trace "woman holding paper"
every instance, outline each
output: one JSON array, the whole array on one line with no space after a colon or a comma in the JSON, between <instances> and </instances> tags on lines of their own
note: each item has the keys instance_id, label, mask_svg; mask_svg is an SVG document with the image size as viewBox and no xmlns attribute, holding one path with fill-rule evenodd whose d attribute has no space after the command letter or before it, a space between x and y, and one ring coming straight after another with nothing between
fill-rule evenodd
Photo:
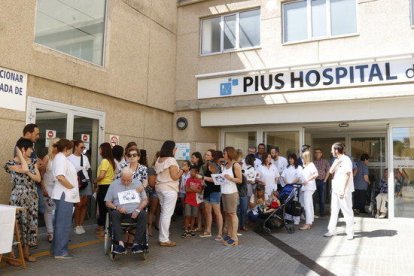
<instances>
[{"instance_id":1,"label":"woman holding paper","mask_svg":"<svg viewBox=\"0 0 414 276\"><path fill-rule=\"evenodd\" d=\"M206 225L204 233L200 237L204 238L208 238L212 236L211 232L212 224L212 213L214 213L216 220L218 231L217 235L215 238L216 241L222 241L222 237L223 219L220 208L221 191L219 185L215 185L211 176L213 174L221 174L221 168L218 163L221 156L217 151L210 149L205 154L205 164L201 168L199 177L203 179L205 185L203 198L204 202L204 215L206 219Z\"/></svg>"},{"instance_id":2,"label":"woman holding paper","mask_svg":"<svg viewBox=\"0 0 414 276\"><path fill-rule=\"evenodd\" d=\"M35 257L30 256L29 251L29 246L36 246L38 241L37 233L38 227L38 197L36 187L36 182L41 182L41 177L35 159L31 159L30 157L33 151L33 143L28 139L22 138L17 141L16 148L16 156L13 160L9 160L4 167L7 173L9 173L12 177L12 189L10 197L10 205L23 207L25 211L17 212L16 216L21 230L21 239L24 251L24 257L27 261L32 262L36 261Z\"/></svg>"},{"instance_id":3,"label":"woman holding paper","mask_svg":"<svg viewBox=\"0 0 414 276\"><path fill-rule=\"evenodd\" d=\"M221 185L221 189L223 204L223 208L225 215L225 227L227 230L227 236L223 238L224 242L224 245L231 246L238 246L238 238L237 234L238 226L237 208L239 197L238 190L236 185L242 183L242 172L240 164L237 163L237 154L236 150L232 147L226 147L223 151L224 158L227 163L224 167L223 172L223 176L226 180L224 184Z\"/></svg>"}]
</instances>

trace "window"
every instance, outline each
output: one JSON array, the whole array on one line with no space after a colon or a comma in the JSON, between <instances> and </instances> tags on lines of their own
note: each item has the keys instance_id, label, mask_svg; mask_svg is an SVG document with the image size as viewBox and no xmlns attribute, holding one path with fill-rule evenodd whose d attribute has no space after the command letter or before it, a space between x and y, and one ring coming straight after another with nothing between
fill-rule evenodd
<instances>
[{"instance_id":1,"label":"window","mask_svg":"<svg viewBox=\"0 0 414 276\"><path fill-rule=\"evenodd\" d=\"M90 0L86 1L72 0L38 0L37 5L35 36L35 42L56 50L70 55L99 65L103 64L104 43L105 23L106 0Z\"/></svg>"},{"instance_id":2,"label":"window","mask_svg":"<svg viewBox=\"0 0 414 276\"><path fill-rule=\"evenodd\" d=\"M414 0L412 0L410 1L411 7L411 25L414 26Z\"/></svg>"},{"instance_id":3,"label":"window","mask_svg":"<svg viewBox=\"0 0 414 276\"><path fill-rule=\"evenodd\" d=\"M301 1L288 2L283 4L283 38L284 42L289 42L324 38L356 33L357 32L356 15L356 0L303 0Z\"/></svg>"},{"instance_id":4,"label":"window","mask_svg":"<svg viewBox=\"0 0 414 276\"><path fill-rule=\"evenodd\" d=\"M239 49L255 47L260 45L260 10L257 9L218 17L203 19L201 23L201 37L202 41L201 52L203 54L209 54L235 50Z\"/></svg>"}]
</instances>

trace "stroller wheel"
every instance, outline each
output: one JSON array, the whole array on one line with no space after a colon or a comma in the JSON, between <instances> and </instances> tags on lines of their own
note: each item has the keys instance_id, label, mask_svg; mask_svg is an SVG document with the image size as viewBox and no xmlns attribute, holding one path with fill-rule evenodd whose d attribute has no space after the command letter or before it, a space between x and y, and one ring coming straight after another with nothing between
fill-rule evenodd
<instances>
[{"instance_id":1,"label":"stroller wheel","mask_svg":"<svg viewBox=\"0 0 414 276\"><path fill-rule=\"evenodd\" d=\"M271 233L271 229L267 227L263 227L263 230L265 234L270 235Z\"/></svg>"},{"instance_id":2,"label":"stroller wheel","mask_svg":"<svg viewBox=\"0 0 414 276\"><path fill-rule=\"evenodd\" d=\"M295 231L294 225L288 224L285 226L287 231L289 234L293 234Z\"/></svg>"}]
</instances>

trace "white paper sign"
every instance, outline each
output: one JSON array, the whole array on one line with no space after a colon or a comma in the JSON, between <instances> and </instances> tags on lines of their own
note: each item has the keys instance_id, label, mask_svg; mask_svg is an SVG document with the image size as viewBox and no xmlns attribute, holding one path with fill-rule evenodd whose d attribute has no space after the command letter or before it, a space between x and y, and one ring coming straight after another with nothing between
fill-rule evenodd
<instances>
[{"instance_id":1,"label":"white paper sign","mask_svg":"<svg viewBox=\"0 0 414 276\"><path fill-rule=\"evenodd\" d=\"M178 160L190 160L190 143L176 143L176 146L177 150L175 154L175 159Z\"/></svg>"},{"instance_id":2,"label":"white paper sign","mask_svg":"<svg viewBox=\"0 0 414 276\"><path fill-rule=\"evenodd\" d=\"M15 223L15 219L16 207L5 205L0 205L0 227L1 231L0 240L0 254L11 252L12 248L14 229Z\"/></svg>"},{"instance_id":3,"label":"white paper sign","mask_svg":"<svg viewBox=\"0 0 414 276\"><path fill-rule=\"evenodd\" d=\"M224 176L221 174L212 174L211 176L215 185L222 185L226 184L226 180Z\"/></svg>"},{"instance_id":4,"label":"white paper sign","mask_svg":"<svg viewBox=\"0 0 414 276\"><path fill-rule=\"evenodd\" d=\"M121 192L118 192L118 199L120 204L122 205L132 203L140 203L140 198L138 192L134 189L130 190L124 191Z\"/></svg>"},{"instance_id":5,"label":"white paper sign","mask_svg":"<svg viewBox=\"0 0 414 276\"><path fill-rule=\"evenodd\" d=\"M197 204L199 204L203 202L204 201L203 198L204 197L202 192L200 193L196 193L196 200Z\"/></svg>"},{"instance_id":6,"label":"white paper sign","mask_svg":"<svg viewBox=\"0 0 414 276\"><path fill-rule=\"evenodd\" d=\"M26 111L27 81L27 74L15 71L0 67L0 108L4 108L21 111Z\"/></svg>"}]
</instances>

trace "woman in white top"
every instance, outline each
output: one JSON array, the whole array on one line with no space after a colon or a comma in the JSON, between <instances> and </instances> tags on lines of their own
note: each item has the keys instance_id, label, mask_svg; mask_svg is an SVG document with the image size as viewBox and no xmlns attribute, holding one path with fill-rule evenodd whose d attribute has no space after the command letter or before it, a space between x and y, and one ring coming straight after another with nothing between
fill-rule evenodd
<instances>
[{"instance_id":1,"label":"woman in white top","mask_svg":"<svg viewBox=\"0 0 414 276\"><path fill-rule=\"evenodd\" d=\"M176 151L175 142L167 140L162 146L160 151L160 155L155 164L155 169L157 176L155 188L161 205L159 236L159 242L160 246L173 247L177 244L169 239L169 229L172 215L173 215L177 199L179 188L179 180L183 173L174 157Z\"/></svg>"},{"instance_id":2,"label":"woman in white top","mask_svg":"<svg viewBox=\"0 0 414 276\"><path fill-rule=\"evenodd\" d=\"M260 179L257 181L261 184L265 186L265 194L269 197L271 196L272 192L272 191L277 190L277 181L280 175L276 166L272 164L272 158L270 153L265 153L262 157L262 164L259 168L259 175Z\"/></svg>"},{"instance_id":3,"label":"woman in white top","mask_svg":"<svg viewBox=\"0 0 414 276\"><path fill-rule=\"evenodd\" d=\"M56 182L52 193L52 197L55 201L56 206L54 228L54 238L52 242L52 252L56 260L57 259L69 259L73 258L69 255L68 246L72 225L72 219L73 205L80 201L77 176L77 173L75 168L67 158L72 153L73 143L66 139L62 139L55 143L57 153L53 161L53 173L57 181Z\"/></svg>"},{"instance_id":4,"label":"woman in white top","mask_svg":"<svg viewBox=\"0 0 414 276\"><path fill-rule=\"evenodd\" d=\"M44 164L44 171L42 177L42 190L44 197L45 210L44 214L44 218L47 231L48 235L48 241L52 243L53 237L53 220L55 208L56 207L54 201L51 197L56 180L53 174L53 168L52 166L53 160L57 152L55 145L54 144L60 139L54 138L49 143L48 152L46 156L44 156L42 160Z\"/></svg>"},{"instance_id":5,"label":"woman in white top","mask_svg":"<svg viewBox=\"0 0 414 276\"><path fill-rule=\"evenodd\" d=\"M242 175L241 166L236 161L238 157L236 150L232 147L226 147L223 151L224 158L227 163L224 167L222 174L226 179L225 183L221 185L222 201L223 205L223 209L225 216L225 227L227 230L227 236L223 237L224 245L234 246L238 246L238 239L237 232L239 224L237 214L237 208L239 197L237 188L236 184L242 184Z\"/></svg>"},{"instance_id":6,"label":"woman in white top","mask_svg":"<svg viewBox=\"0 0 414 276\"><path fill-rule=\"evenodd\" d=\"M316 182L315 180L318 176L318 171L312 160L310 151L305 151L302 156L304 163L304 167L302 171L302 185L300 197L299 197L301 205L304 207L305 213L306 222L299 230L310 230L314 219L313 194L316 189Z\"/></svg>"},{"instance_id":7,"label":"woman in white top","mask_svg":"<svg viewBox=\"0 0 414 276\"><path fill-rule=\"evenodd\" d=\"M302 167L298 164L297 155L295 154L289 154L288 156L288 160L289 164L285 170L283 172L281 176L282 176L284 186L296 184L301 182L302 172ZM292 216L288 215L287 218L292 217L295 225L299 225L300 221L300 216Z\"/></svg>"},{"instance_id":8,"label":"woman in white top","mask_svg":"<svg viewBox=\"0 0 414 276\"><path fill-rule=\"evenodd\" d=\"M75 211L74 215L75 225L75 233L79 235L84 234L85 230L83 227L83 223L86 215L88 203L88 196L92 196L92 184L89 178L88 171L91 167L88 157L83 154L85 146L82 140L77 140L72 143L74 143L74 149L73 154L68 157L68 159L72 164L75 168L77 172L82 170L83 174L88 182L87 186L81 190L79 190L80 196L80 202L75 205Z\"/></svg>"}]
</instances>

